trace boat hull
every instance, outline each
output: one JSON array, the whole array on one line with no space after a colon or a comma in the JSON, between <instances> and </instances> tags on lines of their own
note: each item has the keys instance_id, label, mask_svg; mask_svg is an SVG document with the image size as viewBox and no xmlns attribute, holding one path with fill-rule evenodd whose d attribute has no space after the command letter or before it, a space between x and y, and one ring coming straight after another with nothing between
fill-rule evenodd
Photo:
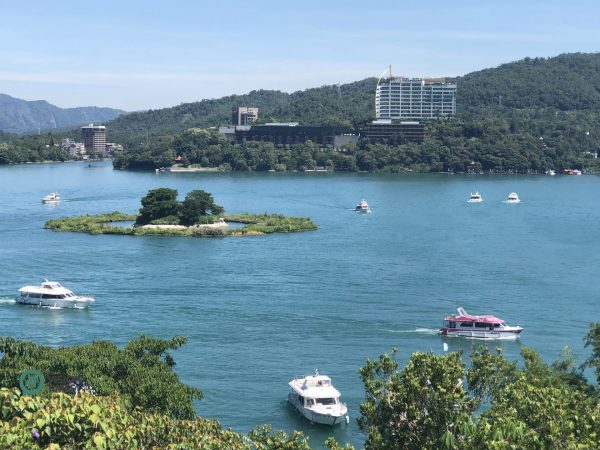
<instances>
[{"instance_id":1,"label":"boat hull","mask_svg":"<svg viewBox=\"0 0 600 450\"><path fill-rule=\"evenodd\" d=\"M514 340L518 338L519 334L522 330L501 331L481 330L462 330L442 328L438 333L450 337L458 337L474 339L507 340Z\"/></svg>"},{"instance_id":2,"label":"boat hull","mask_svg":"<svg viewBox=\"0 0 600 450\"><path fill-rule=\"evenodd\" d=\"M52 308L71 309L83 309L88 307L95 300L90 297L80 297L77 299L49 299L25 297L18 297L16 301L18 303L35 306Z\"/></svg>"},{"instance_id":3,"label":"boat hull","mask_svg":"<svg viewBox=\"0 0 600 450\"><path fill-rule=\"evenodd\" d=\"M342 411L339 404L334 410L333 408L331 413L320 413L305 407L294 400L293 396L289 393L288 398L289 404L293 406L296 410L312 423L316 423L324 425L333 426L337 425L346 421L347 411ZM336 409L339 411L334 411Z\"/></svg>"}]
</instances>

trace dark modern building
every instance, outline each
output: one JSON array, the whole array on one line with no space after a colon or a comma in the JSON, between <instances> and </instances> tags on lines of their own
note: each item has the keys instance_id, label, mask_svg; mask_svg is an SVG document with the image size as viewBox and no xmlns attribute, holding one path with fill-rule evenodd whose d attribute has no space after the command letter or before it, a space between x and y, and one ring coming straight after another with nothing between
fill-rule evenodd
<instances>
[{"instance_id":1,"label":"dark modern building","mask_svg":"<svg viewBox=\"0 0 600 450\"><path fill-rule=\"evenodd\" d=\"M87 126L81 126L81 138L84 145L86 151L89 152L93 150L95 152L104 153L106 148L106 127L90 124Z\"/></svg>"},{"instance_id":2,"label":"dark modern building","mask_svg":"<svg viewBox=\"0 0 600 450\"><path fill-rule=\"evenodd\" d=\"M300 144L309 140L320 145L334 145L338 142L351 143L350 141L358 139L358 135L355 135L350 128L346 127L330 126L301 126L296 123L284 123L280 124L272 124L249 126L221 127L219 132L228 136L233 140L239 143L245 140L250 141L258 141L271 142L278 145ZM338 139L343 135L346 139Z\"/></svg>"},{"instance_id":3,"label":"dark modern building","mask_svg":"<svg viewBox=\"0 0 600 450\"><path fill-rule=\"evenodd\" d=\"M377 120L365 126L363 130L361 130L361 137L367 138L373 141L384 141L399 136L410 142L423 142L425 134L424 125L418 122L393 122L390 120Z\"/></svg>"}]
</instances>

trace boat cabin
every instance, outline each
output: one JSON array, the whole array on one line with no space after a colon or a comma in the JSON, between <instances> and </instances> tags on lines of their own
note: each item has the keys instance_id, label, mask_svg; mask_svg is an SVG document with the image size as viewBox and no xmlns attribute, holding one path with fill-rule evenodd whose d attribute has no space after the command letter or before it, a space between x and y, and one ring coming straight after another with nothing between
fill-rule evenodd
<instances>
[{"instance_id":1,"label":"boat cabin","mask_svg":"<svg viewBox=\"0 0 600 450\"><path fill-rule=\"evenodd\" d=\"M481 322L475 321L464 321L448 320L444 320L444 327L452 329L474 329L472 328L481 329L487 329L492 330L504 326L505 324L501 322L499 323Z\"/></svg>"}]
</instances>

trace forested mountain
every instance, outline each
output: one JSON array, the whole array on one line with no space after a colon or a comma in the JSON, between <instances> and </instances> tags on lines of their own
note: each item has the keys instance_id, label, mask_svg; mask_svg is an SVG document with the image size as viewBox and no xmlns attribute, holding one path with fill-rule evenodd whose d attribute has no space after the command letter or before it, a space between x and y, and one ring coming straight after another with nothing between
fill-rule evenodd
<instances>
[{"instance_id":1,"label":"forested mountain","mask_svg":"<svg viewBox=\"0 0 600 450\"><path fill-rule=\"evenodd\" d=\"M42 100L38 101L28 101L12 97L5 94L0 94L0 130L18 134L61 129L67 129L94 122L103 122L111 120L124 113L124 111L115 109L94 107L60 108Z\"/></svg>"},{"instance_id":2,"label":"forested mountain","mask_svg":"<svg viewBox=\"0 0 600 450\"><path fill-rule=\"evenodd\" d=\"M564 54L551 58L529 58L492 68L474 72L455 79L458 84L457 104L460 111L476 114L484 112L491 107L497 112L509 109L527 109L554 108L561 111L578 110L600 110L600 53L588 54L576 53L574 54Z\"/></svg>"}]
</instances>

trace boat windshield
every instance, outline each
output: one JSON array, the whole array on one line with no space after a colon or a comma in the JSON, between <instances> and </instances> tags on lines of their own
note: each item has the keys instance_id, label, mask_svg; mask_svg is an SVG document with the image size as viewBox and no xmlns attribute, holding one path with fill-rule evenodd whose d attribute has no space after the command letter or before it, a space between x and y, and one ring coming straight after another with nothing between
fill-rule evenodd
<instances>
[{"instance_id":1,"label":"boat windshield","mask_svg":"<svg viewBox=\"0 0 600 450\"><path fill-rule=\"evenodd\" d=\"M317 404L326 405L332 405L336 404L336 399L334 398L317 398L316 400Z\"/></svg>"}]
</instances>

